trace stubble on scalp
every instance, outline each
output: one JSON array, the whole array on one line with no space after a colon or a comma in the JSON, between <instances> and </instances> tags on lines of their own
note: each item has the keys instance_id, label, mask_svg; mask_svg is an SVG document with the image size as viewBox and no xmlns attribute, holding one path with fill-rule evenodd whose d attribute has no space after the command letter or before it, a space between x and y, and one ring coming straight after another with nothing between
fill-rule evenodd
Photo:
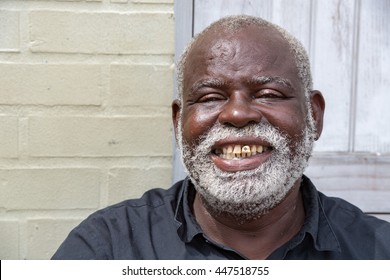
<instances>
[{"instance_id":1,"label":"stubble on scalp","mask_svg":"<svg viewBox=\"0 0 390 280\"><path fill-rule=\"evenodd\" d=\"M309 99L309 95L312 88L312 78L308 54L300 41L289 33L284 29L277 25L260 18L246 15L238 15L234 16L227 16L215 22L199 33L191 40L180 57L176 67L177 85L178 99L182 101L183 93L183 78L188 56L196 44L204 38L208 33L212 32L217 36L223 33L232 35L238 32L242 29L252 25L262 28L267 28L272 29L279 33L288 45L293 55L300 79L305 90L305 95L307 99Z\"/></svg>"}]
</instances>

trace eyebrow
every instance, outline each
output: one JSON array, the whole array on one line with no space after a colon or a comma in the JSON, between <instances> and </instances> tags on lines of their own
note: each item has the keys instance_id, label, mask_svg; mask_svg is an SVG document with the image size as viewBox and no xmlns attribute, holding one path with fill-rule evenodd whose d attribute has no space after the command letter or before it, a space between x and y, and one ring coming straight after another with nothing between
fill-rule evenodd
<instances>
[{"instance_id":1,"label":"eyebrow","mask_svg":"<svg viewBox=\"0 0 390 280\"><path fill-rule=\"evenodd\" d=\"M246 80L247 84L258 85L262 85L270 83L275 83L287 88L291 89L295 89L294 88L291 82L287 79L277 76L254 76ZM208 79L204 79L197 81L191 88L189 93L193 93L200 89L204 87L219 88L220 88L226 85L227 83L226 81L216 78L206 78Z\"/></svg>"},{"instance_id":2,"label":"eyebrow","mask_svg":"<svg viewBox=\"0 0 390 280\"><path fill-rule=\"evenodd\" d=\"M287 88L294 89L294 88L290 80L277 76L253 76L247 81L249 85L250 84L255 84L262 85L270 83L275 83Z\"/></svg>"},{"instance_id":3,"label":"eyebrow","mask_svg":"<svg viewBox=\"0 0 390 280\"><path fill-rule=\"evenodd\" d=\"M207 78L209 79L205 79L197 81L191 88L190 92L193 93L200 89L204 87L207 87L220 88L227 84L226 83L226 82L220 79L214 78Z\"/></svg>"}]
</instances>

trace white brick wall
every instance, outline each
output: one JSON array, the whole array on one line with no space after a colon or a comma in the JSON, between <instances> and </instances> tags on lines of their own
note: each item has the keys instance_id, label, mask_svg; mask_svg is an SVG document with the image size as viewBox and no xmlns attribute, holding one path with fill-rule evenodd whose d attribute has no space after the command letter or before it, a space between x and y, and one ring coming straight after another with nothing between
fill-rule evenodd
<instances>
[{"instance_id":1,"label":"white brick wall","mask_svg":"<svg viewBox=\"0 0 390 280\"><path fill-rule=\"evenodd\" d=\"M11 115L0 116L0 158L17 158L18 154L18 117Z\"/></svg>"},{"instance_id":2,"label":"white brick wall","mask_svg":"<svg viewBox=\"0 0 390 280\"><path fill-rule=\"evenodd\" d=\"M1 239L0 245L1 259L18 259L19 257L19 222L15 220L14 221L10 221L3 219L0 224L1 229L0 232L0 241Z\"/></svg>"},{"instance_id":3,"label":"white brick wall","mask_svg":"<svg viewBox=\"0 0 390 280\"><path fill-rule=\"evenodd\" d=\"M122 14L110 12L69 12L47 11L29 12L30 26L30 37L31 51L36 52L75 53L98 54L171 54L174 34L174 28L170 25L173 19L172 13L130 13Z\"/></svg>"},{"instance_id":4,"label":"white brick wall","mask_svg":"<svg viewBox=\"0 0 390 280\"><path fill-rule=\"evenodd\" d=\"M8 52L17 51L19 50L19 13L17 12L5 10L0 10L0 19L1 31L2 33L0 37L0 51L4 51Z\"/></svg>"},{"instance_id":5,"label":"white brick wall","mask_svg":"<svg viewBox=\"0 0 390 280\"><path fill-rule=\"evenodd\" d=\"M173 73L174 31L173 0L0 0L0 227L0 259L49 259L71 229L91 213L110 204L126 199L139 196L152 187L169 187L171 183L172 136L170 105L173 93Z\"/></svg>"},{"instance_id":6,"label":"white brick wall","mask_svg":"<svg viewBox=\"0 0 390 280\"><path fill-rule=\"evenodd\" d=\"M0 72L7 74L0 76L0 84L2 85L0 99L0 104L25 105L29 104L34 105L101 105L101 66L97 65L85 65L75 64L71 65L57 64L33 64L13 63L11 64L0 64Z\"/></svg>"},{"instance_id":7,"label":"white brick wall","mask_svg":"<svg viewBox=\"0 0 390 280\"><path fill-rule=\"evenodd\" d=\"M111 94L108 100L109 104L115 106L130 106L134 105L145 106L163 106L167 104L172 100L171 96L161 94L161 92L173 92L173 86L171 79L174 70L166 65L133 65L112 65L110 71L110 92Z\"/></svg>"},{"instance_id":8,"label":"white brick wall","mask_svg":"<svg viewBox=\"0 0 390 280\"><path fill-rule=\"evenodd\" d=\"M112 157L135 156L165 156L169 157L171 154L171 133L168 125L170 121L170 117L162 116L158 117L154 116L109 117L53 117L31 117L29 124L29 149L31 157L101 157L108 156Z\"/></svg>"}]
</instances>

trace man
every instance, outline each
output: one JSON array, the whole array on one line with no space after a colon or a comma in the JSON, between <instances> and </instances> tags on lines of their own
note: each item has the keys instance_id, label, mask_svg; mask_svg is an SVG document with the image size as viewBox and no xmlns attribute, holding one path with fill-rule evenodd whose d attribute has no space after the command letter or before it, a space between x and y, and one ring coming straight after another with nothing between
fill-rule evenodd
<instances>
[{"instance_id":1,"label":"man","mask_svg":"<svg viewBox=\"0 0 390 280\"><path fill-rule=\"evenodd\" d=\"M129 200L96 212L72 231L53 257L55 259L390 259L390 224L364 214L356 207L340 199L329 198L317 191L310 181L303 173L312 151L313 143L321 134L325 103L321 92L312 89L312 82L307 54L297 40L278 27L261 19L247 16L226 17L213 24L196 37L185 51L178 66L179 98L172 103L173 119L177 139L189 177L166 190L150 190L141 199Z\"/></svg>"}]
</instances>

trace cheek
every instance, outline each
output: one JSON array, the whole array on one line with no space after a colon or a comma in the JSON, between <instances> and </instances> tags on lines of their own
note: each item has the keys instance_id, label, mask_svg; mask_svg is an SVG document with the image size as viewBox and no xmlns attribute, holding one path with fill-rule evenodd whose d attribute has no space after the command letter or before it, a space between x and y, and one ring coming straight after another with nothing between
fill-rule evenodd
<instances>
[{"instance_id":1,"label":"cheek","mask_svg":"<svg viewBox=\"0 0 390 280\"><path fill-rule=\"evenodd\" d=\"M216 110L212 110L204 108L200 108L199 106L194 106L185 109L183 115L183 137L186 142L190 144L195 144L198 138L204 134L214 125L218 118L218 113Z\"/></svg>"},{"instance_id":2,"label":"cheek","mask_svg":"<svg viewBox=\"0 0 390 280\"><path fill-rule=\"evenodd\" d=\"M304 130L306 127L306 114L305 110L300 106L296 106L298 107L293 107L282 110L277 110L276 114L275 111L271 114L264 113L270 124L278 128L283 132L287 134L291 139L300 139Z\"/></svg>"}]
</instances>

